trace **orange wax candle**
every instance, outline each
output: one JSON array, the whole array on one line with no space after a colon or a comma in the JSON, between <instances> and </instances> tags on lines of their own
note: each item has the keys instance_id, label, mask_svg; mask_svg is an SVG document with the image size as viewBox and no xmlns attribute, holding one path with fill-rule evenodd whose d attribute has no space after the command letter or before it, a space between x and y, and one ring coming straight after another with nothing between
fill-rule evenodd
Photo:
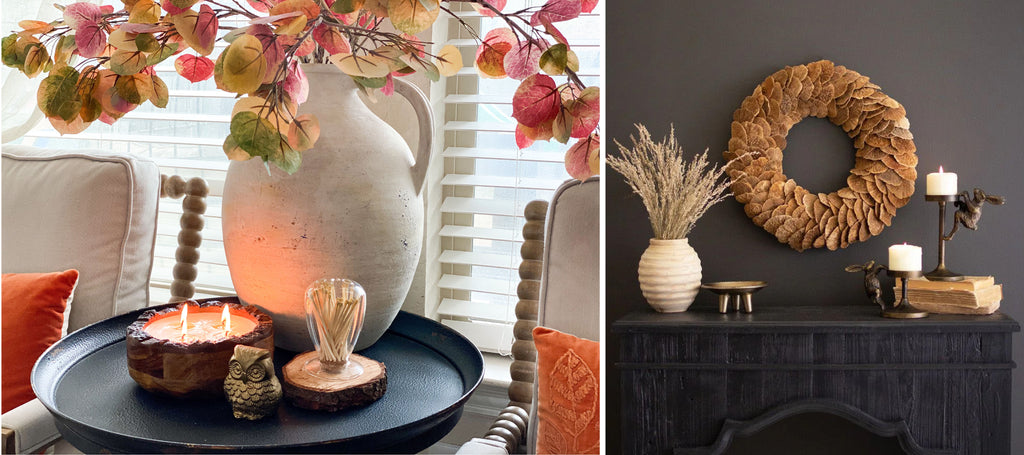
<instances>
[{"instance_id":1,"label":"orange wax candle","mask_svg":"<svg viewBox=\"0 0 1024 455\"><path fill-rule=\"evenodd\" d=\"M152 319L145 325L143 330L154 338L183 342L219 341L229 337L242 335L252 331L256 328L257 322L245 315L231 311L226 307L201 307L183 307L182 311L171 312Z\"/></svg>"}]
</instances>

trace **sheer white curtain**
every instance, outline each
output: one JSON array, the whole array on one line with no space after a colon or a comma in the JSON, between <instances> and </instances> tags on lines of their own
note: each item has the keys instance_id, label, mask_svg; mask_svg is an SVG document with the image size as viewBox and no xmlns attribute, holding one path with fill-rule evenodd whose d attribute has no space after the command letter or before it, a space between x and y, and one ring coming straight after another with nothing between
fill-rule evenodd
<instances>
[{"instance_id":1,"label":"sheer white curtain","mask_svg":"<svg viewBox=\"0 0 1024 455\"><path fill-rule=\"evenodd\" d=\"M0 95L2 102L2 142L6 143L19 138L33 128L44 117L36 105L36 93L39 82L46 76L40 75L33 79L29 79L17 70L3 65L0 75L2 79L2 91ZM22 20L33 19L49 22L60 17L60 13L53 5L53 1L35 0L10 0L3 2L0 17L2 24L0 31L5 36L20 30L18 22ZM57 3L67 4L72 2L65 0Z\"/></svg>"}]
</instances>

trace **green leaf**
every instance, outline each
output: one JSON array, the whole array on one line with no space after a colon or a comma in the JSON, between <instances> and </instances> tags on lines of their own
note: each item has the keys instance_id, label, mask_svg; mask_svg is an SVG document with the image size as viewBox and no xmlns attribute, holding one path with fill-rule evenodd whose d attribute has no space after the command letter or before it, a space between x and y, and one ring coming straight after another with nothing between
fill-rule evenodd
<instances>
[{"instance_id":1,"label":"green leaf","mask_svg":"<svg viewBox=\"0 0 1024 455\"><path fill-rule=\"evenodd\" d=\"M22 61L19 61L15 47L18 38L18 34L12 33L12 34L3 38L0 45L0 49L2 49L2 60L4 65L9 67L21 69Z\"/></svg>"},{"instance_id":2,"label":"green leaf","mask_svg":"<svg viewBox=\"0 0 1024 455\"><path fill-rule=\"evenodd\" d=\"M569 140L574 121L573 116L569 113L567 109L561 108L552 125L553 138L559 142L565 144Z\"/></svg>"},{"instance_id":3,"label":"green leaf","mask_svg":"<svg viewBox=\"0 0 1024 455\"><path fill-rule=\"evenodd\" d=\"M49 55L45 47L40 43L32 43L27 46L23 67L24 74L30 78L33 78L42 72L45 67L51 63Z\"/></svg>"},{"instance_id":4,"label":"green leaf","mask_svg":"<svg viewBox=\"0 0 1024 455\"><path fill-rule=\"evenodd\" d=\"M64 35L60 37L54 48L54 61L57 66L69 64L74 52L77 47L73 36Z\"/></svg>"},{"instance_id":5,"label":"green leaf","mask_svg":"<svg viewBox=\"0 0 1024 455\"><path fill-rule=\"evenodd\" d=\"M230 160L243 161L253 158L253 156L249 154L239 147L233 136L229 134L225 139L222 149Z\"/></svg>"},{"instance_id":6,"label":"green leaf","mask_svg":"<svg viewBox=\"0 0 1024 455\"><path fill-rule=\"evenodd\" d=\"M352 76L353 80L364 87L374 89L383 88L386 84L387 78L385 77L370 78L358 76Z\"/></svg>"},{"instance_id":7,"label":"green leaf","mask_svg":"<svg viewBox=\"0 0 1024 455\"><path fill-rule=\"evenodd\" d=\"M280 133L267 119L259 117L256 113L245 111L233 115L230 127L230 132L236 143L240 147L252 156L259 156L268 161L274 153L279 153L281 143L285 142Z\"/></svg>"},{"instance_id":8,"label":"green leaf","mask_svg":"<svg viewBox=\"0 0 1024 455\"><path fill-rule=\"evenodd\" d=\"M149 98L153 91L152 82L149 75L143 74L135 74L131 75L123 75L118 78L114 85L114 89L119 96L129 103L137 105L143 103Z\"/></svg>"},{"instance_id":9,"label":"green leaf","mask_svg":"<svg viewBox=\"0 0 1024 455\"><path fill-rule=\"evenodd\" d=\"M111 56L109 61L110 69L119 75L130 75L137 74L148 66L148 58L143 52L135 51L116 51Z\"/></svg>"},{"instance_id":10,"label":"green leaf","mask_svg":"<svg viewBox=\"0 0 1024 455\"><path fill-rule=\"evenodd\" d=\"M37 103L44 114L48 117L58 117L70 123L79 113L82 103L77 91L77 85L80 75L78 71L68 65L52 71L41 83L37 91Z\"/></svg>"},{"instance_id":11,"label":"green leaf","mask_svg":"<svg viewBox=\"0 0 1024 455\"><path fill-rule=\"evenodd\" d=\"M568 62L568 49L565 44L559 43L547 49L541 56L539 62L540 68L546 73L550 75L560 75L564 72Z\"/></svg>"},{"instance_id":12,"label":"green leaf","mask_svg":"<svg viewBox=\"0 0 1024 455\"><path fill-rule=\"evenodd\" d=\"M146 62L148 67L149 66L155 65L165 60L174 54L177 50L179 46L179 43L162 44L159 50L149 55Z\"/></svg>"},{"instance_id":13,"label":"green leaf","mask_svg":"<svg viewBox=\"0 0 1024 455\"><path fill-rule=\"evenodd\" d=\"M79 117L86 123L97 120L102 115L102 104L92 95L99 82L99 77L96 71L86 71L81 77L77 89L79 97L82 102L82 106L80 110Z\"/></svg>"},{"instance_id":14,"label":"green leaf","mask_svg":"<svg viewBox=\"0 0 1024 455\"><path fill-rule=\"evenodd\" d=\"M346 14L351 13L361 8L365 2L365 0L337 0L331 5L330 10L333 12L339 14Z\"/></svg>"},{"instance_id":15,"label":"green leaf","mask_svg":"<svg viewBox=\"0 0 1024 455\"><path fill-rule=\"evenodd\" d=\"M287 143L281 143L281 148L274 151L269 160L272 163L289 174L294 174L299 168L301 164L301 153L292 149Z\"/></svg>"},{"instance_id":16,"label":"green leaf","mask_svg":"<svg viewBox=\"0 0 1024 455\"><path fill-rule=\"evenodd\" d=\"M167 85L162 79L155 75L151 75L152 80L153 92L150 98L152 104L159 108L164 108L167 106L169 99L169 93Z\"/></svg>"},{"instance_id":17,"label":"green leaf","mask_svg":"<svg viewBox=\"0 0 1024 455\"><path fill-rule=\"evenodd\" d=\"M161 47L159 42L152 34L146 33L140 33L135 38L135 42L138 50L147 53L157 52Z\"/></svg>"}]
</instances>

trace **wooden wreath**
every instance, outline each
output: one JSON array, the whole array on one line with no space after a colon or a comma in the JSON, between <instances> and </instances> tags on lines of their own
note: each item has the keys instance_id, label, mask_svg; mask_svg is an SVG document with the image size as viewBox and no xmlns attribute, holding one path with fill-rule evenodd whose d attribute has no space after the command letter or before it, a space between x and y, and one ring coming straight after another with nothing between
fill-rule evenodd
<instances>
[{"instance_id":1,"label":"wooden wreath","mask_svg":"<svg viewBox=\"0 0 1024 455\"><path fill-rule=\"evenodd\" d=\"M809 64L783 68L763 81L734 113L728 150L724 155L730 162L726 170L732 181L731 188L737 201L744 204L746 214L780 241L801 252L810 247L836 250L878 234L891 223L897 209L905 205L913 194L916 176L916 149L903 106L883 92L865 76L823 59ZM853 139L856 149L856 163L847 179L847 186L831 193L810 193L784 174L782 166L786 137L791 127L809 115L827 119L842 128Z\"/></svg>"}]
</instances>

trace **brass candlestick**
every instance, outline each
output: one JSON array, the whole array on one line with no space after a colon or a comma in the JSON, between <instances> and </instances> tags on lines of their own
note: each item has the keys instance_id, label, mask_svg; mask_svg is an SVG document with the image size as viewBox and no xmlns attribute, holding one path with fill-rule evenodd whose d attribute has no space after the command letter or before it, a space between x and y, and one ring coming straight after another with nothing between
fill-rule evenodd
<instances>
[{"instance_id":1,"label":"brass candlestick","mask_svg":"<svg viewBox=\"0 0 1024 455\"><path fill-rule=\"evenodd\" d=\"M944 222L947 202L953 202L957 200L957 195L926 195L925 200L938 202L939 206L939 232L938 255L938 265L934 270L925 274L926 279L933 281L960 281L964 279L963 275L953 272L946 268L945 261L945 242L951 240L955 230L947 236L944 233Z\"/></svg>"},{"instance_id":2,"label":"brass candlestick","mask_svg":"<svg viewBox=\"0 0 1024 455\"><path fill-rule=\"evenodd\" d=\"M867 297L875 304L880 306L883 317L907 319L928 317L928 313L913 306L910 302L907 295L908 283L909 278L922 276L921 271L897 271L889 270L885 265L877 264L873 260L863 264L856 264L844 268L848 272L864 272L864 287ZM902 293L901 299L895 302L891 307L887 305L882 298L882 293L880 281L877 274L885 269L888 275L901 279Z\"/></svg>"},{"instance_id":3,"label":"brass candlestick","mask_svg":"<svg viewBox=\"0 0 1024 455\"><path fill-rule=\"evenodd\" d=\"M893 308L885 308L882 312L883 317L904 319L921 318L927 317L930 314L913 306L908 298L908 279L922 276L921 271L899 271L887 270L888 275L897 278L901 280L901 299L894 304Z\"/></svg>"},{"instance_id":4,"label":"brass candlestick","mask_svg":"<svg viewBox=\"0 0 1024 455\"><path fill-rule=\"evenodd\" d=\"M934 281L958 281L963 280L964 276L947 269L944 262L945 250L945 242L950 241L956 233L961 225L972 230L977 230L983 206L986 202L995 205L1002 205L1005 201L1004 197L988 194L979 188L974 188L973 194L967 191L963 191L956 195L926 195L926 200L939 202L939 235L938 264L936 269L924 275L928 279ZM955 202L957 210L954 215L954 223L949 235L944 235L945 206L947 202Z\"/></svg>"}]
</instances>

